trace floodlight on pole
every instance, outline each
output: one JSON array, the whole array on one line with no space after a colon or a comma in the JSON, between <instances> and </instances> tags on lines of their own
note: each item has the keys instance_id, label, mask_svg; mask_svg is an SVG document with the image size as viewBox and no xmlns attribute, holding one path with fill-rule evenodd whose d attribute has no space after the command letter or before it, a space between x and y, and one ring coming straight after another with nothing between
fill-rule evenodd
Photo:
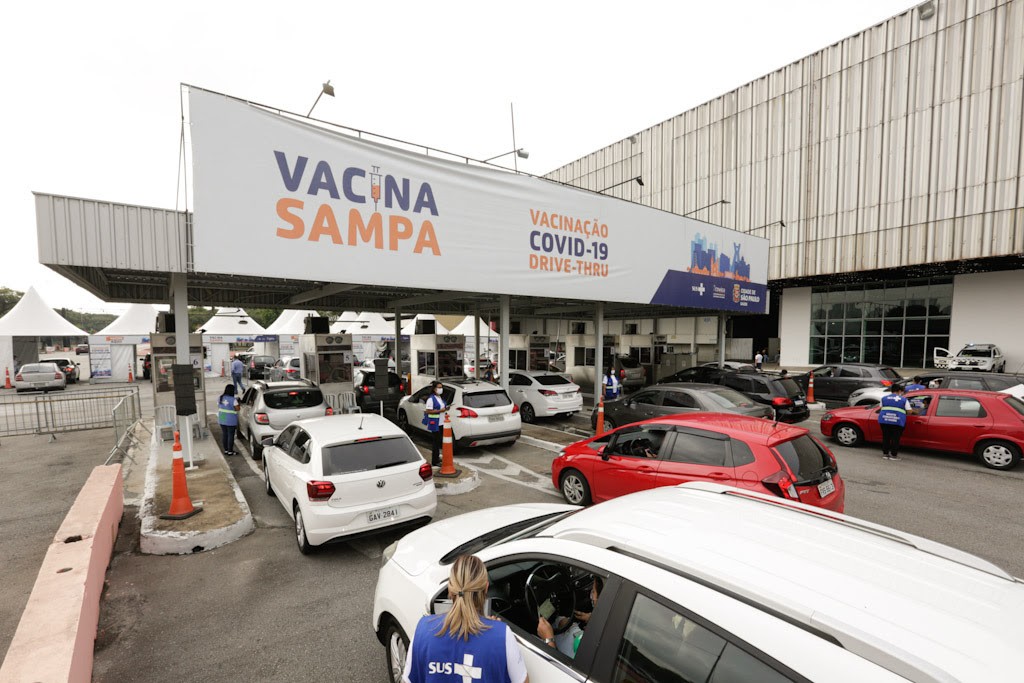
<instances>
[{"instance_id":1,"label":"floodlight on pole","mask_svg":"<svg viewBox=\"0 0 1024 683\"><path fill-rule=\"evenodd\" d=\"M643 187L644 183L641 176L637 176L617 183L598 191L598 193L603 193L607 191L628 183L635 182L641 187Z\"/></svg>"},{"instance_id":2,"label":"floodlight on pole","mask_svg":"<svg viewBox=\"0 0 1024 683\"><path fill-rule=\"evenodd\" d=\"M484 163L487 163L495 159L512 154L515 154L518 158L525 159L529 159L529 152L522 148L517 149L513 150L483 160Z\"/></svg>"},{"instance_id":3,"label":"floodlight on pole","mask_svg":"<svg viewBox=\"0 0 1024 683\"><path fill-rule=\"evenodd\" d=\"M330 79L328 81L322 84L322 89L314 103L307 114L307 118L311 115L313 110L319 101L321 97L325 94L334 98L335 94L334 86L330 85Z\"/></svg>"},{"instance_id":4,"label":"floodlight on pole","mask_svg":"<svg viewBox=\"0 0 1024 683\"><path fill-rule=\"evenodd\" d=\"M769 227L773 225L778 224L782 226L780 227L787 228L785 223L781 218L780 220L774 221L769 223L746 231L748 234L754 232L752 231L758 230Z\"/></svg>"},{"instance_id":5,"label":"floodlight on pole","mask_svg":"<svg viewBox=\"0 0 1024 683\"><path fill-rule=\"evenodd\" d=\"M684 217L690 216L701 211L712 207L718 205L725 205L730 204L730 200L721 199L717 201L686 213L681 215Z\"/></svg>"}]
</instances>

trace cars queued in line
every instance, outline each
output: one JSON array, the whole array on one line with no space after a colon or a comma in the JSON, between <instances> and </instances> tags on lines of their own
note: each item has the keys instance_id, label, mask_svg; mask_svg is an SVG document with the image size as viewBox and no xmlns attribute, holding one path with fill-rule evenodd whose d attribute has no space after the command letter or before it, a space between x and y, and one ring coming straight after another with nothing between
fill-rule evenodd
<instances>
[{"instance_id":1,"label":"cars queued in line","mask_svg":"<svg viewBox=\"0 0 1024 683\"><path fill-rule=\"evenodd\" d=\"M454 445L471 447L514 442L521 436L522 422L518 407L500 386L488 382L473 380L442 380L443 387L442 398L449 408L447 415L450 419ZM402 398L397 411L397 424L404 429L428 433L424 421L426 399L431 395L432 387L428 385L409 396Z\"/></svg>"},{"instance_id":2,"label":"cars queued in line","mask_svg":"<svg viewBox=\"0 0 1024 683\"><path fill-rule=\"evenodd\" d=\"M301 378L301 361L299 357L286 357L279 358L268 371L268 380L273 381L296 380Z\"/></svg>"},{"instance_id":3,"label":"cars queued in line","mask_svg":"<svg viewBox=\"0 0 1024 683\"><path fill-rule=\"evenodd\" d=\"M563 448L552 462L552 482L568 503L580 505L603 501L640 490L695 481L727 484L841 512L845 504L845 488L835 457L804 428L747 416L718 413L693 413L686 415L669 415L632 423L605 434L580 441Z\"/></svg>"},{"instance_id":4,"label":"cars queued in line","mask_svg":"<svg viewBox=\"0 0 1024 683\"><path fill-rule=\"evenodd\" d=\"M1024 376L1001 373L989 373L966 371L936 370L921 373L917 375L923 385L930 388L933 382L938 381L937 386L948 389L958 389L1014 393L1009 390L1024 386ZM873 405L878 404L883 396L891 391L889 387L867 387L855 391L849 395L848 405L853 406ZM912 380L904 380L900 383L905 386Z\"/></svg>"},{"instance_id":5,"label":"cars queued in line","mask_svg":"<svg viewBox=\"0 0 1024 683\"><path fill-rule=\"evenodd\" d=\"M323 544L386 528L422 526L430 522L435 513L437 502L432 469L402 430L381 416L352 414L293 422L276 436L264 436L262 443L266 494L276 497L293 520L296 542L301 553L307 554Z\"/></svg>"},{"instance_id":6,"label":"cars queued in line","mask_svg":"<svg viewBox=\"0 0 1024 683\"><path fill-rule=\"evenodd\" d=\"M394 414L406 392L406 381L396 373L392 371L387 373L387 388L382 392L377 392L376 379L377 373L371 370L363 370L359 374L354 385L357 405L363 413L376 413L382 410Z\"/></svg>"},{"instance_id":7,"label":"cars queued in line","mask_svg":"<svg viewBox=\"0 0 1024 683\"><path fill-rule=\"evenodd\" d=\"M764 418L774 418L774 412L770 407L762 405L730 388L715 384L687 383L661 383L644 388L634 394L604 402L604 432L622 425L664 415L687 414L697 412L725 412ZM598 413L592 410L590 422L592 429L596 430Z\"/></svg>"},{"instance_id":8,"label":"cars queued in line","mask_svg":"<svg viewBox=\"0 0 1024 683\"><path fill-rule=\"evenodd\" d=\"M758 372L749 366L736 369L720 368L712 364L705 364L677 372L659 381L656 386L673 383L696 383L721 385L737 391L756 403L770 407L776 420L788 423L796 423L807 419L810 413L803 390L792 378L769 372Z\"/></svg>"},{"instance_id":9,"label":"cars queued in line","mask_svg":"<svg viewBox=\"0 0 1024 683\"><path fill-rule=\"evenodd\" d=\"M976 456L987 467L1000 470L1012 469L1020 462L1024 444L1024 401L1005 393L944 389L911 391L904 394L917 414L908 414L900 443L902 447L911 447ZM843 446L853 447L866 442L881 443L881 433L878 421L879 406L867 405L829 410L822 416L820 426L823 435L834 439Z\"/></svg>"},{"instance_id":10,"label":"cars queued in line","mask_svg":"<svg viewBox=\"0 0 1024 683\"><path fill-rule=\"evenodd\" d=\"M532 424L538 417L570 416L583 409L582 388L561 374L547 371L530 371L517 370L509 372L509 395L519 410L521 421Z\"/></svg>"},{"instance_id":11,"label":"cars queued in line","mask_svg":"<svg viewBox=\"0 0 1024 683\"><path fill-rule=\"evenodd\" d=\"M885 365L866 363L838 363L819 366L810 371L814 377L814 395L816 400L825 401L846 402L849 398L850 394L859 389L871 387L889 387L903 379L895 369ZM806 394L809 383L809 373L798 373L791 376Z\"/></svg>"},{"instance_id":12,"label":"cars queued in line","mask_svg":"<svg viewBox=\"0 0 1024 683\"><path fill-rule=\"evenodd\" d=\"M17 393L29 391L41 391L45 393L55 390L65 390L67 382L67 375L56 362L44 361L46 362L28 363L21 366L16 372L13 385Z\"/></svg>"},{"instance_id":13,"label":"cars queued in line","mask_svg":"<svg viewBox=\"0 0 1024 683\"><path fill-rule=\"evenodd\" d=\"M270 370L276 363L276 359L271 355L252 354L245 363L246 367L246 374L248 379L252 380L265 379L269 379Z\"/></svg>"},{"instance_id":14,"label":"cars queued in line","mask_svg":"<svg viewBox=\"0 0 1024 683\"><path fill-rule=\"evenodd\" d=\"M520 647L530 682L629 681L706 681L714 683L810 681L837 683L928 681L985 682L1010 679L1024 669L1024 651L1018 641L1024 625L1024 583L985 560L911 534L758 491L702 482L638 492L587 508L548 504L523 504L494 507L441 520L406 535L385 549L374 596L372 625L384 650L390 682L401 682L411 637L421 617L448 609L449 571L458 555L473 554L485 562L490 610L506 624ZM553 648L537 636L538 614L547 614L550 623L571 625L582 611L590 616L575 651L558 629Z\"/></svg>"},{"instance_id":15,"label":"cars queued in line","mask_svg":"<svg viewBox=\"0 0 1024 683\"><path fill-rule=\"evenodd\" d=\"M61 370L65 374L66 384L74 384L79 382L80 378L80 364L69 359L59 358L51 359L51 362L55 363Z\"/></svg>"},{"instance_id":16,"label":"cars queued in line","mask_svg":"<svg viewBox=\"0 0 1024 683\"><path fill-rule=\"evenodd\" d=\"M273 438L294 421L333 414L333 409L328 406L319 387L306 380L292 381L269 381L257 380L247 389L239 400L238 425L238 437L248 439L251 457L258 460L262 457L264 439Z\"/></svg>"}]
</instances>

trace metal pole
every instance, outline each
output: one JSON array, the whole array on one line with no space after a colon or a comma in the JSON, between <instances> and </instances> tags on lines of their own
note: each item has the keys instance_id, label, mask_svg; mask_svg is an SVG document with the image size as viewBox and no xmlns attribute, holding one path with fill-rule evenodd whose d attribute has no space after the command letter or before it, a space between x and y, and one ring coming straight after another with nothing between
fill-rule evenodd
<instances>
[{"instance_id":1,"label":"metal pole","mask_svg":"<svg viewBox=\"0 0 1024 683\"><path fill-rule=\"evenodd\" d=\"M394 310L395 318L395 333L394 352L396 367L396 373L402 378L401 347L401 307L396 305ZM415 333L415 321L414 326L413 333ZM383 407L381 413L383 416Z\"/></svg>"},{"instance_id":2,"label":"metal pole","mask_svg":"<svg viewBox=\"0 0 1024 683\"><path fill-rule=\"evenodd\" d=\"M719 340L719 345L718 362L719 368L724 368L725 354L726 324L727 318L726 313L719 313L719 328L718 332Z\"/></svg>"},{"instance_id":3,"label":"metal pole","mask_svg":"<svg viewBox=\"0 0 1024 683\"><path fill-rule=\"evenodd\" d=\"M595 359L594 407L598 405L603 388L604 365L603 348L604 324L604 302L600 301L596 303L595 318L595 336L596 340Z\"/></svg>"},{"instance_id":4,"label":"metal pole","mask_svg":"<svg viewBox=\"0 0 1024 683\"><path fill-rule=\"evenodd\" d=\"M173 309L175 321L175 363L191 366L190 353L190 324L188 315L187 278L186 273L171 273L171 285L173 297ZM189 416L177 416L178 431L182 434L182 458L188 462L188 468L194 467L192 452L191 426Z\"/></svg>"},{"instance_id":5,"label":"metal pole","mask_svg":"<svg viewBox=\"0 0 1024 683\"><path fill-rule=\"evenodd\" d=\"M510 299L508 295L500 295L500 334L499 349L501 384L502 387L507 393L509 385L508 381L509 375L509 351L510 305Z\"/></svg>"},{"instance_id":6,"label":"metal pole","mask_svg":"<svg viewBox=\"0 0 1024 683\"><path fill-rule=\"evenodd\" d=\"M481 322L480 318L479 309L475 309L473 314L475 334L474 335L474 359L473 366L475 370L475 378L479 380L480 374L479 368L480 350L480 337L479 335Z\"/></svg>"}]
</instances>

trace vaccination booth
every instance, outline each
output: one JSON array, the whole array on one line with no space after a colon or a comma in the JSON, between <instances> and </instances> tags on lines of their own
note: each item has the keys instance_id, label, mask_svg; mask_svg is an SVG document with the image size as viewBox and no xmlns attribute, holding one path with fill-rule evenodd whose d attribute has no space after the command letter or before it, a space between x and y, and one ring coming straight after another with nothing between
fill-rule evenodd
<instances>
[{"instance_id":1,"label":"vaccination booth","mask_svg":"<svg viewBox=\"0 0 1024 683\"><path fill-rule=\"evenodd\" d=\"M317 384L325 394L335 394L353 391L353 366L355 359L353 351L351 334L302 334L299 339L301 376Z\"/></svg>"},{"instance_id":2,"label":"vaccination booth","mask_svg":"<svg viewBox=\"0 0 1024 683\"><path fill-rule=\"evenodd\" d=\"M360 314L358 320L348 325L347 330L352 339L352 346L356 364L360 364L366 361L372 361L378 358L388 358L394 360L395 356L395 327L393 321L389 321L377 313L365 312ZM404 349L408 347L409 337L403 333L401 340ZM408 369L406 365L408 361L403 352L403 372Z\"/></svg>"},{"instance_id":3,"label":"vaccination booth","mask_svg":"<svg viewBox=\"0 0 1024 683\"><path fill-rule=\"evenodd\" d=\"M205 348L205 358L204 369L207 374L215 376L230 376L230 366L234 352L246 350L261 342L278 342L274 335L267 335L265 330L241 308L219 308L216 314L196 329L202 336L202 344Z\"/></svg>"},{"instance_id":4,"label":"vaccination booth","mask_svg":"<svg viewBox=\"0 0 1024 683\"><path fill-rule=\"evenodd\" d=\"M465 337L457 334L444 334L442 335L415 335L411 338L410 345L413 360L411 385L413 393L436 379L464 378Z\"/></svg>"},{"instance_id":5,"label":"vaccination booth","mask_svg":"<svg viewBox=\"0 0 1024 683\"><path fill-rule=\"evenodd\" d=\"M175 407L176 383L172 369L175 364L177 337L176 333L154 333L151 338L153 400L158 418L157 427L163 431L167 429L173 430L173 422L159 418L165 412L161 407ZM194 426L200 433L204 433L203 422L207 413L205 385L202 360L203 344L201 334L190 334L188 338L193 390L196 406L197 422Z\"/></svg>"},{"instance_id":6,"label":"vaccination booth","mask_svg":"<svg viewBox=\"0 0 1024 683\"><path fill-rule=\"evenodd\" d=\"M464 352L467 358L473 358L476 351L476 338L479 337L480 356L497 364L496 372L501 372L500 355L499 351L500 337L482 318L474 331L474 316L467 316L449 332L454 335L461 335L465 338Z\"/></svg>"},{"instance_id":7,"label":"vaccination booth","mask_svg":"<svg viewBox=\"0 0 1024 683\"><path fill-rule=\"evenodd\" d=\"M89 353L90 375L93 381L105 381L128 382L130 367L133 379L140 379L145 373L140 371L139 360L144 358L150 351L150 337L156 324L157 308L149 304L131 304L125 312L109 325L93 335L89 335Z\"/></svg>"},{"instance_id":8,"label":"vaccination booth","mask_svg":"<svg viewBox=\"0 0 1024 683\"><path fill-rule=\"evenodd\" d=\"M15 306L0 319L0 372L9 372L13 381L18 368L27 363L38 362L42 337L67 338L69 342L75 339L85 339L87 334L59 315L54 309L50 308L34 288L30 287ZM0 374L0 383L6 378Z\"/></svg>"},{"instance_id":9,"label":"vaccination booth","mask_svg":"<svg viewBox=\"0 0 1024 683\"><path fill-rule=\"evenodd\" d=\"M311 310L288 309L282 312L278 317L266 330L266 336L276 336L277 340L258 343L254 345L254 353L261 355L268 355L276 358L293 357L299 354L299 340L301 335L305 334L306 319L310 317L318 317L318 312Z\"/></svg>"}]
</instances>

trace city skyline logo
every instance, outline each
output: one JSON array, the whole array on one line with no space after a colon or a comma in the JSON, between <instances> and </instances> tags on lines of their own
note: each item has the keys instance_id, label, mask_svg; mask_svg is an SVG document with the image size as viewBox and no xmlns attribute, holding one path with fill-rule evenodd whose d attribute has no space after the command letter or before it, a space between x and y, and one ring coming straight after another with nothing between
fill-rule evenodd
<instances>
[{"instance_id":1,"label":"city skyline logo","mask_svg":"<svg viewBox=\"0 0 1024 683\"><path fill-rule=\"evenodd\" d=\"M741 244L733 242L733 252L731 258L723 253L719 253L719 249L716 243L709 244L706 236L697 233L691 242L691 265L687 270L691 273L750 282L750 266L741 253Z\"/></svg>"}]
</instances>

